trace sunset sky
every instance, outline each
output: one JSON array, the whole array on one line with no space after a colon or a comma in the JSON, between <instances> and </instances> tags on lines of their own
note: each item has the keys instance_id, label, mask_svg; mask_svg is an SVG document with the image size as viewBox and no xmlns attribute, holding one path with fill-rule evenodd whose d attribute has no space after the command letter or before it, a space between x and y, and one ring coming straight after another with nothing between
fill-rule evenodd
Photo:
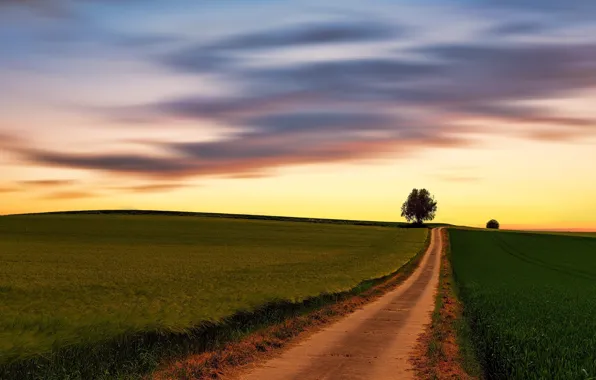
<instances>
[{"instance_id":1,"label":"sunset sky","mask_svg":"<svg viewBox=\"0 0 596 380\"><path fill-rule=\"evenodd\" d=\"M0 9L0 214L83 209L154 209L401 221L399 208L412 188L428 188L438 201L437 222L480 226L493 217L509 228L596 229L596 0L326 1L259 1L1 0Z\"/></svg>"}]
</instances>

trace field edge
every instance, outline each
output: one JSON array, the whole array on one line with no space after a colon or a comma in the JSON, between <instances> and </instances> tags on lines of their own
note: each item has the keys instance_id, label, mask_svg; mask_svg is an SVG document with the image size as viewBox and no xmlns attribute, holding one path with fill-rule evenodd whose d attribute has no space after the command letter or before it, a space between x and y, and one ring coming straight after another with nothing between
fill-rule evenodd
<instances>
[{"instance_id":1,"label":"field edge","mask_svg":"<svg viewBox=\"0 0 596 380\"><path fill-rule=\"evenodd\" d=\"M172 211L148 210L79 210L77 211L54 211L39 213L31 213L0 215L2 217L36 216L69 215L139 215L162 216L199 217L252 220L311 223L368 226L408 228L430 228L444 226L449 226L449 224L441 223L431 223L418 226L404 222L375 221L350 219L318 218L266 215L218 213L208 212Z\"/></svg>"},{"instance_id":2,"label":"field edge","mask_svg":"<svg viewBox=\"0 0 596 380\"><path fill-rule=\"evenodd\" d=\"M459 298L451 264L451 247L448 228L442 230L443 238L443 245L441 255L441 264L438 288L435 297L435 307L432 314L430 323L423 334L419 337L417 346L411 361L414 367L417 378L424 379L483 379L482 369L477 359L471 338L471 332L463 313L463 304Z\"/></svg>"}]
</instances>

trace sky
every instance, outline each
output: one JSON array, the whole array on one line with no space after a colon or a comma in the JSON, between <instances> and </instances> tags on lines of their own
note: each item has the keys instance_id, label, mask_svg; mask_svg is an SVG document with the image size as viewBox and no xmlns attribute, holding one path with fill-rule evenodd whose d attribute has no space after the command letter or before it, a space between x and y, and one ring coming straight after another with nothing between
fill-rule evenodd
<instances>
[{"instance_id":1,"label":"sky","mask_svg":"<svg viewBox=\"0 0 596 380\"><path fill-rule=\"evenodd\" d=\"M0 214L89 209L153 209L400 221L400 207L412 188L427 188L438 202L437 222L481 226L492 217L508 228L573 229L596 230L596 4L593 0L455 0L288 1L104 0L0 0Z\"/></svg>"}]
</instances>

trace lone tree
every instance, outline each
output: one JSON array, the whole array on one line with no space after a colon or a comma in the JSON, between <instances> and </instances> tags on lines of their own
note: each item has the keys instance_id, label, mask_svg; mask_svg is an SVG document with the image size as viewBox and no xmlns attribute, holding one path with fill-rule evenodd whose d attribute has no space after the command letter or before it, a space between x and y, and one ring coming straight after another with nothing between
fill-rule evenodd
<instances>
[{"instance_id":1,"label":"lone tree","mask_svg":"<svg viewBox=\"0 0 596 380\"><path fill-rule=\"evenodd\" d=\"M406 218L408 222L412 221L416 224L421 225L426 220L430 220L434 219L437 208L437 203L427 189L413 189L404 203L401 208L401 216Z\"/></svg>"},{"instance_id":2,"label":"lone tree","mask_svg":"<svg viewBox=\"0 0 596 380\"><path fill-rule=\"evenodd\" d=\"M491 220L487 222L486 227L488 229L499 229L500 227L498 220L492 219Z\"/></svg>"}]
</instances>

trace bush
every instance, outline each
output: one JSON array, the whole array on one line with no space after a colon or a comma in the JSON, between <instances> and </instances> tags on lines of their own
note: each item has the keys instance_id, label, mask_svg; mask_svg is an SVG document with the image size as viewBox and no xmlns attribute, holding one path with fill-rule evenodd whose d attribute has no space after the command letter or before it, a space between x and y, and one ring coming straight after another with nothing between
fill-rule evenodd
<instances>
[{"instance_id":1,"label":"bush","mask_svg":"<svg viewBox=\"0 0 596 380\"><path fill-rule=\"evenodd\" d=\"M487 221L486 228L489 229L499 229L500 226L498 221L494 219L491 219L488 223Z\"/></svg>"}]
</instances>

